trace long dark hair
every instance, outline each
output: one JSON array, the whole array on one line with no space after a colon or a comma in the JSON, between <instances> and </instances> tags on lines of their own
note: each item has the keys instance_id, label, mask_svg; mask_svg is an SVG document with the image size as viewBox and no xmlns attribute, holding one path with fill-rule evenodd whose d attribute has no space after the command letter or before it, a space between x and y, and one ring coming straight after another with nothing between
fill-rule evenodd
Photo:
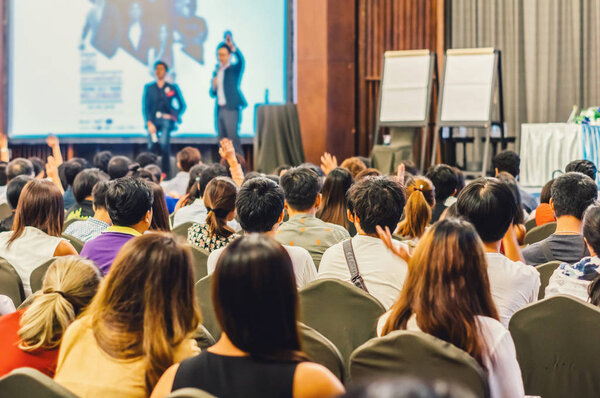
<instances>
[{"instance_id":1,"label":"long dark hair","mask_svg":"<svg viewBox=\"0 0 600 398\"><path fill-rule=\"evenodd\" d=\"M322 198L321 205L317 213L317 217L326 222L337 224L342 226L348 229L349 223L347 215L346 193L354 181L351 174L347 169L338 167L330 172L325 179L322 191Z\"/></svg>"},{"instance_id":2,"label":"long dark hair","mask_svg":"<svg viewBox=\"0 0 600 398\"><path fill-rule=\"evenodd\" d=\"M208 212L206 220L209 230L211 236L218 236L226 238L230 236L234 233L227 225L227 215L235 209L235 204L238 188L234 181L227 177L216 177L209 182L204 193L204 203Z\"/></svg>"},{"instance_id":3,"label":"long dark hair","mask_svg":"<svg viewBox=\"0 0 600 398\"><path fill-rule=\"evenodd\" d=\"M291 260L286 250L278 243L265 235L251 234L237 239L230 244L219 258L213 277L213 304L217 318L224 332L236 347L256 358L278 361L300 361L306 359L301 350L297 327L298 300L295 277Z\"/></svg>"},{"instance_id":4,"label":"long dark hair","mask_svg":"<svg viewBox=\"0 0 600 398\"><path fill-rule=\"evenodd\" d=\"M153 212L150 230L155 231L171 232L169 219L169 215L164 192L162 188L157 184L152 182L148 182L153 192L154 199L153 201L152 208Z\"/></svg>"},{"instance_id":5,"label":"long dark hair","mask_svg":"<svg viewBox=\"0 0 600 398\"><path fill-rule=\"evenodd\" d=\"M200 164L192 167L189 171L189 177L188 184L186 190L186 194L182 200L181 207L187 206L193 203L197 199L202 197L202 193L200 181L200 178L204 170L209 167L205 164Z\"/></svg>"},{"instance_id":6,"label":"long dark hair","mask_svg":"<svg viewBox=\"0 0 600 398\"><path fill-rule=\"evenodd\" d=\"M456 218L450 218L438 222L422 237L409 263L408 274L399 299L391 308L391 313L383 329L383 335L399 329L405 329L410 318L414 313L419 328L425 332L448 342L467 352L483 366L483 358L486 353L482 335L475 316L486 316L499 320L498 313L491 296L484 249L475 229L470 223Z\"/></svg>"}]
</instances>

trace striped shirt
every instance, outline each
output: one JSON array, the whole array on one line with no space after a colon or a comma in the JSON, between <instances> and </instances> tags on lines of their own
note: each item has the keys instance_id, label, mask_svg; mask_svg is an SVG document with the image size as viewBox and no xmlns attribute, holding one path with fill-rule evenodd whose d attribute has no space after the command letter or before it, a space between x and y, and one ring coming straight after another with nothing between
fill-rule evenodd
<instances>
[{"instance_id":1,"label":"striped shirt","mask_svg":"<svg viewBox=\"0 0 600 398\"><path fill-rule=\"evenodd\" d=\"M86 242L98 236L105 230L109 227L109 224L99 220L92 217L87 218L89 219L79 221L75 221L66 228L65 233L79 239L84 242Z\"/></svg>"}]
</instances>

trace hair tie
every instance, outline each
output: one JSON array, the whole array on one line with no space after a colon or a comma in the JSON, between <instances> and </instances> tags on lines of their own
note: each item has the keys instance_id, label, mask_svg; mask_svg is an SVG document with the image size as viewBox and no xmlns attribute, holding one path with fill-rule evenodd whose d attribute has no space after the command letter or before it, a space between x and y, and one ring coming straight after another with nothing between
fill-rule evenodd
<instances>
[{"instance_id":1,"label":"hair tie","mask_svg":"<svg viewBox=\"0 0 600 398\"><path fill-rule=\"evenodd\" d=\"M200 181L200 176L197 176L195 179L195 180L198 184Z\"/></svg>"},{"instance_id":2,"label":"hair tie","mask_svg":"<svg viewBox=\"0 0 600 398\"><path fill-rule=\"evenodd\" d=\"M207 206L206 207L208 213L213 212L213 209L211 207Z\"/></svg>"}]
</instances>

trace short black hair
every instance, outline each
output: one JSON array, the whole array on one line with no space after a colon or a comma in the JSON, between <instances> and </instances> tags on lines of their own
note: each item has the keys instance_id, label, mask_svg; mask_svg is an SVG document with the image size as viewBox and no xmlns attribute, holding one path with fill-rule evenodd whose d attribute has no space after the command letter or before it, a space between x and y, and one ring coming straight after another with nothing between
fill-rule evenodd
<instances>
[{"instance_id":1,"label":"short black hair","mask_svg":"<svg viewBox=\"0 0 600 398\"><path fill-rule=\"evenodd\" d=\"M376 226L387 227L392 231L394 231L403 214L404 208L406 203L405 190L403 186L396 180L385 176L377 176L373 177L365 177L356 182L351 186L346 195L349 211L360 219L360 226L363 231L368 234L376 233Z\"/></svg>"},{"instance_id":2,"label":"short black hair","mask_svg":"<svg viewBox=\"0 0 600 398\"><path fill-rule=\"evenodd\" d=\"M496 242L502 239L508 230L513 221L516 211L517 206L514 196L507 184L503 183L495 178L484 178L482 177L475 180L466 186L459 195L456 203L458 213L468 221L473 224L483 242Z\"/></svg>"},{"instance_id":3,"label":"short black hair","mask_svg":"<svg viewBox=\"0 0 600 398\"><path fill-rule=\"evenodd\" d=\"M109 215L114 225L121 226L131 226L136 224L142 220L145 215L152 207L154 194L148 183L140 179L129 177L123 177L110 182L106 195L106 204Z\"/></svg>"},{"instance_id":4,"label":"short black hair","mask_svg":"<svg viewBox=\"0 0 600 398\"><path fill-rule=\"evenodd\" d=\"M65 163L64 172L65 177L67 186L72 186L77 175L84 170L83 165L78 161L70 160Z\"/></svg>"},{"instance_id":5,"label":"short black hair","mask_svg":"<svg viewBox=\"0 0 600 398\"><path fill-rule=\"evenodd\" d=\"M154 164L150 164L146 166L143 168L153 174L155 180L158 184L160 182L162 175L162 171L160 167L158 165Z\"/></svg>"},{"instance_id":6,"label":"short black hair","mask_svg":"<svg viewBox=\"0 0 600 398\"><path fill-rule=\"evenodd\" d=\"M101 170L106 173L108 172L108 165L110 161L113 156L111 152L109 151L103 151L99 152L94 155L92 163L94 168L97 168Z\"/></svg>"},{"instance_id":7,"label":"short black hair","mask_svg":"<svg viewBox=\"0 0 600 398\"><path fill-rule=\"evenodd\" d=\"M498 172L507 172L515 178L519 176L520 172L520 157L515 151L506 150L497 154L492 160L492 164L494 168L498 170Z\"/></svg>"},{"instance_id":8,"label":"short black hair","mask_svg":"<svg viewBox=\"0 0 600 398\"><path fill-rule=\"evenodd\" d=\"M203 197L206 187L211 180L217 177L227 177L228 175L226 168L220 164L216 163L210 165L204 170L200 176L198 197Z\"/></svg>"},{"instance_id":9,"label":"short black hair","mask_svg":"<svg viewBox=\"0 0 600 398\"><path fill-rule=\"evenodd\" d=\"M284 193L286 202L291 208L300 211L310 210L314 205L321 190L321 182L319 176L310 168L304 166L300 166L288 170L280 179L280 183Z\"/></svg>"},{"instance_id":10,"label":"short black hair","mask_svg":"<svg viewBox=\"0 0 600 398\"><path fill-rule=\"evenodd\" d=\"M37 157L30 157L29 159L31 162L33 166L34 170L34 175L36 176L45 171L45 163L41 158Z\"/></svg>"},{"instance_id":11,"label":"short black hair","mask_svg":"<svg viewBox=\"0 0 600 398\"><path fill-rule=\"evenodd\" d=\"M431 180L434 185L436 201L444 201L454 193L457 188L458 183L455 171L451 166L444 164L440 164L431 167L426 173L426 177Z\"/></svg>"},{"instance_id":12,"label":"short black hair","mask_svg":"<svg viewBox=\"0 0 600 398\"><path fill-rule=\"evenodd\" d=\"M106 174L95 168L82 170L76 177L73 183L73 192L76 202L80 204L85 200L85 198L92 195L92 191L95 185L100 181L108 181L108 177Z\"/></svg>"},{"instance_id":13,"label":"short black hair","mask_svg":"<svg viewBox=\"0 0 600 398\"><path fill-rule=\"evenodd\" d=\"M313 171L320 177L324 177L325 175L321 168L315 164L313 163L307 162L297 166L307 168Z\"/></svg>"},{"instance_id":14,"label":"short black hair","mask_svg":"<svg viewBox=\"0 0 600 398\"><path fill-rule=\"evenodd\" d=\"M142 152L136 156L135 161L137 163L143 168L151 164L157 164L158 160L158 156L155 154L151 152Z\"/></svg>"},{"instance_id":15,"label":"short black hair","mask_svg":"<svg viewBox=\"0 0 600 398\"><path fill-rule=\"evenodd\" d=\"M161 60L158 60L154 65L154 71L160 65L164 66L165 70L166 71L168 72L169 71L169 67L168 67L167 63Z\"/></svg>"},{"instance_id":16,"label":"short black hair","mask_svg":"<svg viewBox=\"0 0 600 398\"><path fill-rule=\"evenodd\" d=\"M588 160L574 160L567 164L566 169L565 167L565 172L579 172L589 176L592 180L596 180L597 169L595 165L592 161Z\"/></svg>"},{"instance_id":17,"label":"short black hair","mask_svg":"<svg viewBox=\"0 0 600 398\"><path fill-rule=\"evenodd\" d=\"M220 49L225 48L228 52L229 53L231 54L231 48L225 43L221 43L217 48L217 54Z\"/></svg>"},{"instance_id":18,"label":"short black hair","mask_svg":"<svg viewBox=\"0 0 600 398\"><path fill-rule=\"evenodd\" d=\"M7 177L6 172L8 163L3 161L1 161L0 164L0 186L5 186L7 183Z\"/></svg>"},{"instance_id":19,"label":"short black hair","mask_svg":"<svg viewBox=\"0 0 600 398\"><path fill-rule=\"evenodd\" d=\"M105 180L100 180L94 186L92 190L93 201L93 205L97 208L102 208L106 209L106 196L109 185L109 181Z\"/></svg>"},{"instance_id":20,"label":"short black hair","mask_svg":"<svg viewBox=\"0 0 600 398\"><path fill-rule=\"evenodd\" d=\"M16 210L18 202L21 192L27 183L33 179L33 177L26 175L20 175L11 180L7 187L6 192L7 201L12 210Z\"/></svg>"},{"instance_id":21,"label":"short black hair","mask_svg":"<svg viewBox=\"0 0 600 398\"><path fill-rule=\"evenodd\" d=\"M569 215L581 220L585 211L598 197L598 189L596 183L588 176L579 172L568 172L556 178L552 187L551 192L556 217Z\"/></svg>"},{"instance_id":22,"label":"short black hair","mask_svg":"<svg viewBox=\"0 0 600 398\"><path fill-rule=\"evenodd\" d=\"M238 218L242 229L246 232L251 232L264 233L272 230L283 210L284 206L284 197L283 190L276 183L269 179L264 177L255 177L244 183L238 193L236 201L236 206Z\"/></svg>"},{"instance_id":23,"label":"short black hair","mask_svg":"<svg viewBox=\"0 0 600 398\"><path fill-rule=\"evenodd\" d=\"M587 208L584 214L583 221L583 235L590 246L591 246L595 253L600 254L600 203L596 202Z\"/></svg>"},{"instance_id":24,"label":"short black hair","mask_svg":"<svg viewBox=\"0 0 600 398\"><path fill-rule=\"evenodd\" d=\"M108 173L111 180L113 180L124 177L129 173L129 167L131 163L130 159L124 156L115 156L109 161L108 168Z\"/></svg>"},{"instance_id":25,"label":"short black hair","mask_svg":"<svg viewBox=\"0 0 600 398\"><path fill-rule=\"evenodd\" d=\"M9 162L6 169L6 173L8 181L10 181L16 177L22 175L33 176L34 169L32 163L28 160L24 158L16 158Z\"/></svg>"}]
</instances>

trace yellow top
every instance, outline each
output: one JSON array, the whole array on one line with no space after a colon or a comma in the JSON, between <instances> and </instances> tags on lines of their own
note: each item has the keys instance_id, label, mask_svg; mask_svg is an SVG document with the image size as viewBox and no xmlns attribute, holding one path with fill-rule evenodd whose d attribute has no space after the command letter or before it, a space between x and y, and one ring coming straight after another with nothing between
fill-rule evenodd
<instances>
[{"instance_id":1,"label":"yellow top","mask_svg":"<svg viewBox=\"0 0 600 398\"><path fill-rule=\"evenodd\" d=\"M138 231L130 227L124 226L119 226L111 225L105 230L108 232L115 232L132 235L136 237L143 236Z\"/></svg>"},{"instance_id":2,"label":"yellow top","mask_svg":"<svg viewBox=\"0 0 600 398\"><path fill-rule=\"evenodd\" d=\"M116 359L104 352L98 345L93 334L90 316L85 316L73 322L66 331L62 340L55 377L55 381L81 397L111 397L115 398L144 397L149 395L145 388L145 362L144 358L128 360ZM186 340L175 351L174 361L179 362L186 358L198 354L199 350L194 340Z\"/></svg>"}]
</instances>

